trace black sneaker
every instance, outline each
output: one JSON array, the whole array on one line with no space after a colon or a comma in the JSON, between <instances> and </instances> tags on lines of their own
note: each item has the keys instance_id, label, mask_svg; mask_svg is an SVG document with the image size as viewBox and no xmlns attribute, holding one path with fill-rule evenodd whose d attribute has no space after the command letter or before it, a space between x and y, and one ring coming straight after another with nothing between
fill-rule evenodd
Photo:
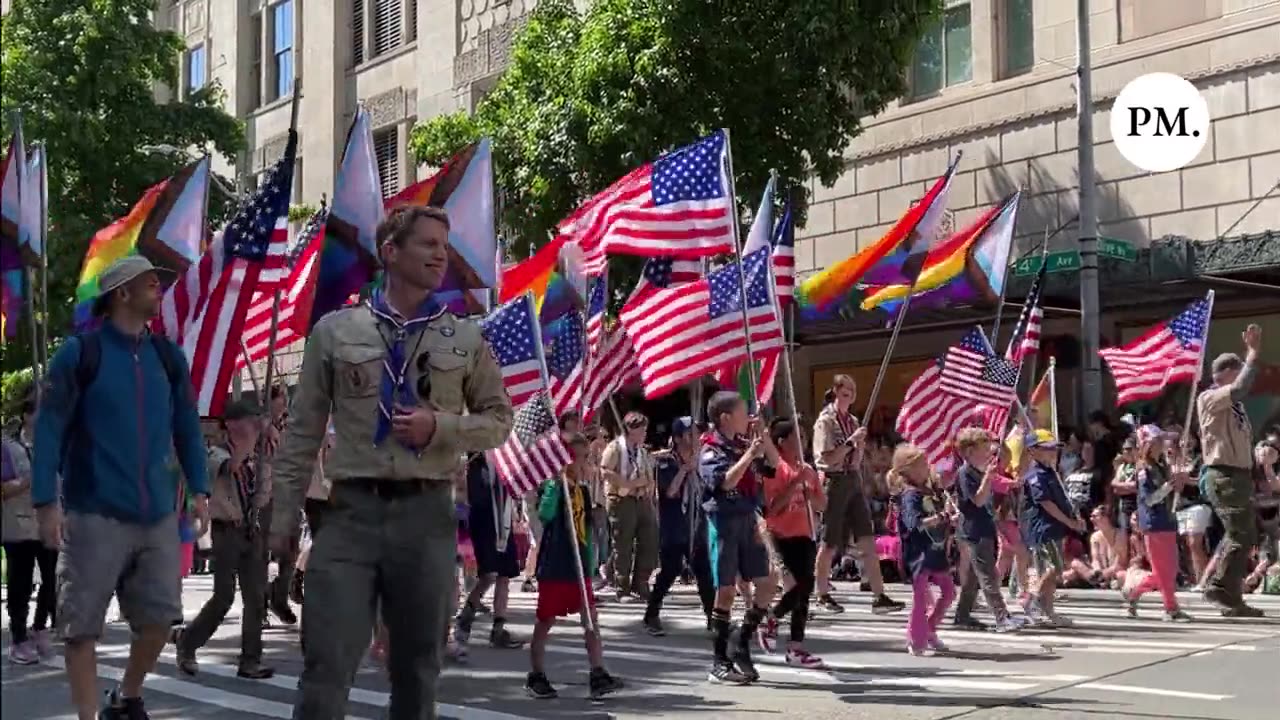
<instances>
[{"instance_id":1,"label":"black sneaker","mask_svg":"<svg viewBox=\"0 0 1280 720\"><path fill-rule=\"evenodd\" d=\"M594 701L598 701L610 694L622 689L624 685L622 681L609 674L604 668L596 668L591 671L589 677L589 688L590 698Z\"/></svg>"},{"instance_id":2,"label":"black sneaker","mask_svg":"<svg viewBox=\"0 0 1280 720\"><path fill-rule=\"evenodd\" d=\"M270 609L271 613L285 625L290 626L297 624L297 617L287 601L279 603L272 603Z\"/></svg>"},{"instance_id":3,"label":"black sneaker","mask_svg":"<svg viewBox=\"0 0 1280 720\"><path fill-rule=\"evenodd\" d=\"M274 669L256 662L245 663L240 665L237 671L237 676L244 679L261 680L271 679L274 675Z\"/></svg>"},{"instance_id":4,"label":"black sneaker","mask_svg":"<svg viewBox=\"0 0 1280 720\"><path fill-rule=\"evenodd\" d=\"M660 620L657 616L653 616L644 618L643 625L645 630L650 636L657 637L662 637L666 635L665 630Z\"/></svg>"},{"instance_id":5,"label":"black sneaker","mask_svg":"<svg viewBox=\"0 0 1280 720\"><path fill-rule=\"evenodd\" d=\"M828 594L824 593L818 599L817 606L827 612L834 614L840 614L844 612L844 608Z\"/></svg>"},{"instance_id":6,"label":"black sneaker","mask_svg":"<svg viewBox=\"0 0 1280 720\"><path fill-rule=\"evenodd\" d=\"M901 611L906 608L905 604L894 600L883 594L880 594L873 600L872 607L873 614L886 614Z\"/></svg>"},{"instance_id":7,"label":"black sneaker","mask_svg":"<svg viewBox=\"0 0 1280 720\"><path fill-rule=\"evenodd\" d=\"M969 617L964 619L958 618L954 620L953 627L955 630L968 631L985 631L987 626L975 618Z\"/></svg>"},{"instance_id":8,"label":"black sneaker","mask_svg":"<svg viewBox=\"0 0 1280 720\"><path fill-rule=\"evenodd\" d=\"M489 646L496 649L522 649L525 645L525 641L515 638L505 627L497 626L492 629L489 639Z\"/></svg>"},{"instance_id":9,"label":"black sneaker","mask_svg":"<svg viewBox=\"0 0 1280 720\"><path fill-rule=\"evenodd\" d=\"M708 674L708 681L713 683L737 685L744 685L749 683L748 679L734 667L733 663L727 660L717 660L713 664Z\"/></svg>"},{"instance_id":10,"label":"black sneaker","mask_svg":"<svg viewBox=\"0 0 1280 720\"><path fill-rule=\"evenodd\" d=\"M751 657L750 646L752 638L742 634L742 627L735 628L730 644L730 658L734 665L749 682L755 682L759 680L759 674Z\"/></svg>"},{"instance_id":11,"label":"black sneaker","mask_svg":"<svg viewBox=\"0 0 1280 720\"><path fill-rule=\"evenodd\" d=\"M530 578L531 579L525 579L521 587L521 591L524 593L532 593L536 591L536 586L534 580Z\"/></svg>"},{"instance_id":12,"label":"black sneaker","mask_svg":"<svg viewBox=\"0 0 1280 720\"><path fill-rule=\"evenodd\" d=\"M526 694L533 699L553 699L558 697L558 692L550 683L548 679L544 673L535 672L531 672L527 675L525 687Z\"/></svg>"},{"instance_id":13,"label":"black sneaker","mask_svg":"<svg viewBox=\"0 0 1280 720\"><path fill-rule=\"evenodd\" d=\"M120 698L116 689L108 694L107 702L98 714L98 720L151 720L144 708L144 704L142 698Z\"/></svg>"}]
</instances>

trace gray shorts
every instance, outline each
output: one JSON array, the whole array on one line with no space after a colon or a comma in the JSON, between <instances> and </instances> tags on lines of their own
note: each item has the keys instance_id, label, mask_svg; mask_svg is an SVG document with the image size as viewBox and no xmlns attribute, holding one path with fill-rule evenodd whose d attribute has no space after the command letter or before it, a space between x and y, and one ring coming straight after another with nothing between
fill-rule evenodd
<instances>
[{"instance_id":1,"label":"gray shorts","mask_svg":"<svg viewBox=\"0 0 1280 720\"><path fill-rule=\"evenodd\" d=\"M172 514L151 527L127 523L99 515L68 512L64 520L63 542L57 566L58 588L56 631L66 640L95 639L101 636L112 595L117 595L122 615L133 629L168 625L182 619L180 545L177 513Z\"/></svg>"}]
</instances>

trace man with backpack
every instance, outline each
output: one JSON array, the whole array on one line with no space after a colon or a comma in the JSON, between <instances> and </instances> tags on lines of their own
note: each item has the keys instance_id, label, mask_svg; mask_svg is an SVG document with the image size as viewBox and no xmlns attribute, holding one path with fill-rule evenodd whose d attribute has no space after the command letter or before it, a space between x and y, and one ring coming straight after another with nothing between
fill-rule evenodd
<instances>
[{"instance_id":1,"label":"man with backpack","mask_svg":"<svg viewBox=\"0 0 1280 720\"><path fill-rule=\"evenodd\" d=\"M65 642L66 670L79 720L147 720L140 688L168 639L172 623L182 618L180 579L179 487L166 461L175 450L194 500L194 512L202 532L208 522L208 490L205 448L187 364L181 349L168 339L149 332L148 326L159 310L162 292L157 269L143 256L127 256L103 271L93 314L103 318L102 328L69 339L52 358L36 423L32 493L43 542L61 549L56 629ZM98 713L95 647L114 593L133 632L128 665L121 683Z\"/></svg>"}]
</instances>

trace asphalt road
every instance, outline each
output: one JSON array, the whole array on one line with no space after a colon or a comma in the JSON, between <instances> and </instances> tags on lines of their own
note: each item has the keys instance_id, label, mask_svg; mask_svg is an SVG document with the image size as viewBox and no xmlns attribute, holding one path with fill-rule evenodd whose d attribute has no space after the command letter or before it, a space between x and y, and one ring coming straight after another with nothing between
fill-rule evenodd
<instances>
[{"instance_id":1,"label":"asphalt road","mask_svg":"<svg viewBox=\"0 0 1280 720\"><path fill-rule=\"evenodd\" d=\"M950 653L915 659L903 652L905 616L872 616L866 594L844 593L845 615L819 615L809 634L809 648L829 663L826 672L788 668L779 656L758 658L763 680L756 687L725 687L705 682L709 648L691 588L679 588L664 614L669 636L653 639L640 630L641 607L612 603L601 606L607 665L628 687L601 704L586 699L586 661L577 626L568 622L555 629L548 655L549 676L561 691L559 700L532 701L522 691L528 651L492 650L475 641L467 665L450 667L444 676L442 716L467 720L508 720L512 718L640 718L660 714L665 718L778 717L929 720L1057 720L1078 719L1260 720L1274 717L1280 701L1280 597L1255 595L1250 599L1272 617L1260 620L1223 620L1191 594L1182 594L1184 605L1199 621L1190 625L1162 624L1155 596L1144 601L1138 621L1124 617L1115 592L1072 592L1060 609L1077 621L1074 629L1006 635L943 631ZM284 627L266 631L268 658L278 675L266 682L237 679L238 605L200 656L202 673L194 680L177 674L171 647L148 684L147 705L154 719L220 720L288 717L301 664L296 631ZM73 720L57 658L44 666L4 668L1 712L5 720ZM383 672L367 662L351 695L349 718L378 720L389 695ZM127 630L113 623L100 648L100 674L104 691L121 675L127 644ZM518 634L530 631L534 597L514 591L509 627ZM186 582L185 605L191 617L210 593L211 579L199 576ZM476 639L487 638L488 621L477 620ZM902 587L892 594L907 600Z\"/></svg>"}]
</instances>

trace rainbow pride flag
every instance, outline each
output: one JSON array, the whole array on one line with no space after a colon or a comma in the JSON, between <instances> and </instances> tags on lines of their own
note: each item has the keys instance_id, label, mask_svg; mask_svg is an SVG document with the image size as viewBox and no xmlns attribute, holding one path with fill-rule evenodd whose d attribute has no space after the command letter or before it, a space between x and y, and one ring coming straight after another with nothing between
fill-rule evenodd
<instances>
[{"instance_id":1,"label":"rainbow pride flag","mask_svg":"<svg viewBox=\"0 0 1280 720\"><path fill-rule=\"evenodd\" d=\"M900 250L903 258L898 262L901 278L919 271L914 260L921 257L921 248L932 246L946 206L951 182L960 158L958 154L944 174L933 185L919 202L907 210L887 233L874 243L803 281L796 289L795 295L801 318L809 321L826 319L861 303L862 294L859 284L869 271L888 256Z\"/></svg>"},{"instance_id":2,"label":"rainbow pride flag","mask_svg":"<svg viewBox=\"0 0 1280 720\"><path fill-rule=\"evenodd\" d=\"M208 238L206 215L211 163L207 156L184 168L172 177L148 189L128 213L97 232L91 240L83 262L76 291L75 326L81 330L93 325L92 305L100 293L99 279L103 271L118 259L135 254L143 255L158 267L165 268L180 276L203 254Z\"/></svg>"},{"instance_id":3,"label":"rainbow pride flag","mask_svg":"<svg viewBox=\"0 0 1280 720\"><path fill-rule=\"evenodd\" d=\"M564 238L558 236L539 249L529 258L504 269L499 288L499 302L504 303L527 292L532 293L540 322L545 327L575 310L581 310L584 304L583 295L571 280L569 272L562 266L561 251L565 245Z\"/></svg>"},{"instance_id":4,"label":"rainbow pride flag","mask_svg":"<svg viewBox=\"0 0 1280 720\"><path fill-rule=\"evenodd\" d=\"M900 252L890 256L869 271L864 279L865 297L860 306L864 310L881 309L894 314L908 294L912 294L912 307L968 304L997 302L1003 290L1021 193L1015 193L984 213L973 223L936 246L930 252L914 285L892 282L893 260Z\"/></svg>"},{"instance_id":5,"label":"rainbow pride flag","mask_svg":"<svg viewBox=\"0 0 1280 720\"><path fill-rule=\"evenodd\" d=\"M24 147L19 120L0 168L0 344L16 337L25 301L25 275L19 233L21 218L20 192L22 183L22 173L26 163Z\"/></svg>"}]
</instances>

